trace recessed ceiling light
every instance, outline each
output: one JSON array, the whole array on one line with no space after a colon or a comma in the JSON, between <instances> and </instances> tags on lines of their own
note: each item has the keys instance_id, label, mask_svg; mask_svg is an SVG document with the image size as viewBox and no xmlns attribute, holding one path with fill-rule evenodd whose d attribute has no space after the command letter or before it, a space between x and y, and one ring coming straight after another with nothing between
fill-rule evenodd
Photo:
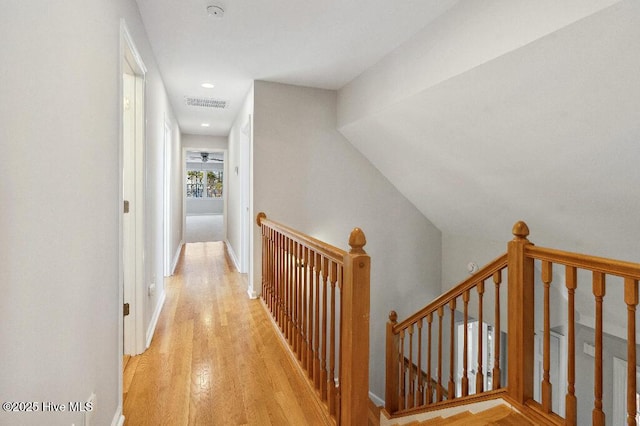
<instances>
[{"instance_id":1,"label":"recessed ceiling light","mask_svg":"<svg viewBox=\"0 0 640 426\"><path fill-rule=\"evenodd\" d=\"M210 124L208 123L201 123L201 126L204 127L210 127Z\"/></svg>"},{"instance_id":2,"label":"recessed ceiling light","mask_svg":"<svg viewBox=\"0 0 640 426\"><path fill-rule=\"evenodd\" d=\"M205 82L201 84L201 87L209 89L211 89L215 87L214 84Z\"/></svg>"}]
</instances>

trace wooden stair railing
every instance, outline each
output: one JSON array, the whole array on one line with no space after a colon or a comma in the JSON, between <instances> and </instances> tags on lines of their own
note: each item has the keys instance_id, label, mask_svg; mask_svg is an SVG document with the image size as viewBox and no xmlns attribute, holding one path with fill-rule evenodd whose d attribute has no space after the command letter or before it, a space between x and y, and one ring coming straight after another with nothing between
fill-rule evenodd
<instances>
[{"instance_id":1,"label":"wooden stair railing","mask_svg":"<svg viewBox=\"0 0 640 426\"><path fill-rule=\"evenodd\" d=\"M388 413L392 414L415 408L429 406L469 395L469 384L467 357L463 357L463 376L460 384L461 391L457 395L454 368L456 349L460 349L467 354L468 337L467 333L469 320L468 305L472 291L478 295L478 318L480 325L483 317L483 296L485 292L485 281L491 280L494 284L495 299L499 302L500 287L502 274L507 264L507 256L503 255L493 261L473 276L436 299L427 306L400 323L397 323L397 314L392 310L387 327L387 351L385 407ZM449 335L453 337L458 300L462 300L463 312L463 348L456 348L455 339L449 338L449 347L443 348L443 327L449 326ZM472 393L483 392L484 374L483 342L481 333L477 342L478 352L476 380L476 388ZM499 344L493 354L494 364L492 388L497 389L502 386L499 358L500 353ZM500 336L500 306L497 302L494 315L498 320L495 325L495 336ZM447 350L448 380L444 379L443 366L443 349ZM413 368L408 368L415 363L417 371L426 371L426 377L415 373ZM434 322L437 323L437 343L433 344ZM445 311L448 311L448 320L445 320ZM422 335L426 333L426 343ZM402 362L406 358L408 362Z\"/></svg>"},{"instance_id":2,"label":"wooden stair railing","mask_svg":"<svg viewBox=\"0 0 640 426\"><path fill-rule=\"evenodd\" d=\"M399 324L396 313L392 311L387 326L386 402L385 409L393 417L450 404L458 398L462 404L468 400L469 388L467 356L462 356L462 376L459 380L453 375L454 354L461 350L466 354L468 342L467 327L470 295L475 294L478 302L477 317L479 324L483 322L485 283L493 280L495 293L493 301L495 336L500 336L500 316L503 308L500 303L500 290L502 271L507 270L508 366L506 383L501 383L499 346L494 349L494 367L492 373L492 392L482 389L483 361L482 335L478 337L476 385L475 394L490 397L504 396L538 421L553 424L576 425L578 420L578 406L591 410L592 425L605 425L605 413L603 409L603 303L606 292L607 276L617 277L623 288L622 300L615 301L625 306L627 313L627 354L626 425L636 425L636 311L639 299L640 264L590 256L534 246L528 239L529 230L525 222L517 222L513 228L514 239L508 243L506 253ZM592 400L578 401L575 393L576 377L576 329L575 304L579 270L591 273L591 292L593 296L595 325L594 388ZM554 389L550 379L550 340L551 324L550 293L554 278L554 263L563 280L567 295L567 389ZM534 401L534 311L543 314L541 402ZM448 326L452 337L456 318L464 324L461 349L451 337L448 347L443 348L443 327ZM552 395L554 391L564 393L566 410L563 418L552 411ZM449 382L444 382L442 366L443 359L449 363ZM535 306L534 291L542 291L543 306ZM536 262L539 266L540 289L536 289ZM443 349L448 351L448 358L443 358ZM426 327L426 345L422 332ZM437 345L431 343L436 333ZM500 338L495 338L495 344L500 345Z\"/></svg>"},{"instance_id":3,"label":"wooden stair railing","mask_svg":"<svg viewBox=\"0 0 640 426\"><path fill-rule=\"evenodd\" d=\"M363 248L366 243L365 235L358 227L353 230L349 238L351 250L347 252L268 219L264 213L258 213L257 223L262 233L262 301L272 316L298 363L305 370L311 385L316 391L316 397L322 402L337 425L353 426L362 424L368 417L370 280L370 259Z\"/></svg>"}]
</instances>

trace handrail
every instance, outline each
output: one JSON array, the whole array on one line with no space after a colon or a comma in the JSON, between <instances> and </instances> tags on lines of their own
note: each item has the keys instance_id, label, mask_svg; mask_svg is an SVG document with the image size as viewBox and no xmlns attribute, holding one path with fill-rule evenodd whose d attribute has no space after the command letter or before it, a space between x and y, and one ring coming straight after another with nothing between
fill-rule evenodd
<instances>
[{"instance_id":1,"label":"handrail","mask_svg":"<svg viewBox=\"0 0 640 426\"><path fill-rule=\"evenodd\" d=\"M291 355L308 376L308 383L315 390L314 397L325 406L337 425L353 426L361 424L361 419L366 419L368 410L370 285L370 259L363 248L366 243L365 234L357 227L349 235L350 252L337 248L280 223L268 219L264 213L259 213L255 219L262 232L262 288L261 297L265 308L271 313L274 323L280 330L282 338L289 343Z\"/></svg>"},{"instance_id":2,"label":"handrail","mask_svg":"<svg viewBox=\"0 0 640 426\"><path fill-rule=\"evenodd\" d=\"M319 240L278 222L268 219L264 213L259 213L256 220L258 226L264 225L277 230L283 235L294 241L304 245L332 260L340 264L342 264L344 257L347 253L346 251Z\"/></svg>"},{"instance_id":3,"label":"handrail","mask_svg":"<svg viewBox=\"0 0 640 426\"><path fill-rule=\"evenodd\" d=\"M603 377L611 373L604 357L604 305L607 276L622 278L623 295L616 291L608 296L627 311L627 351L626 424L636 426L636 313L640 298L640 263L629 262L535 246L528 240L529 230L525 222L517 222L512 229L514 237L507 245L507 252L494 260L473 275L435 299L426 306L399 323L395 311L391 312L387 326L387 395L385 404L387 412L394 417L406 413L415 413L441 407L445 397L448 406L461 405L468 401L467 356L459 358L461 379L454 377L454 352L462 350L462 354L467 354L467 324L470 293L477 291L478 303L477 315L478 335L474 345L478 353L475 397L486 397L491 394L482 388L484 362L482 337L485 284L492 276L495 286L494 307L495 346L494 351L493 388L501 387L498 348L500 341L500 286L504 269L508 271L507 289L508 297L507 313L509 326L508 345L507 387L501 386L506 399L540 423L573 425L589 416L595 426L605 425L606 403ZM582 300L588 291L592 294L594 310L593 399L578 404L576 390L576 352L577 292L580 286ZM563 292L565 299L567 346L566 388L554 389L550 374L551 286ZM540 366L540 401L534 401L534 312L542 312L543 322L540 351L542 359ZM566 409L563 419L552 410L552 397L557 391L565 401ZM442 371L443 346L449 351L449 372ZM554 284L553 265L560 266L564 279ZM542 306L535 306L535 291L543 291ZM577 270L592 272L592 278L585 283L580 282L586 277ZM455 343L455 325L464 323L460 328L459 343ZM435 390L438 394L434 401L423 396ZM445 326L450 340L443 345L443 332ZM431 347L434 333L437 337L437 347ZM578 407L591 409L578 415ZM541 262L538 270L535 266L535 261ZM462 297L463 304L456 303Z\"/></svg>"},{"instance_id":4,"label":"handrail","mask_svg":"<svg viewBox=\"0 0 640 426\"><path fill-rule=\"evenodd\" d=\"M570 252L560 250L529 245L525 250L526 255L535 259L557 263L578 268L626 278L630 278L640 280L640 264L636 263L605 258Z\"/></svg>"},{"instance_id":5,"label":"handrail","mask_svg":"<svg viewBox=\"0 0 640 426\"><path fill-rule=\"evenodd\" d=\"M427 305L401 322L394 326L394 331L397 332L422 318L426 317L429 312L434 313L440 306L444 306L452 300L461 296L468 290L472 289L479 281L483 281L490 278L496 272L504 268L507 264L507 254L504 253L486 265L477 272L435 299Z\"/></svg>"}]
</instances>

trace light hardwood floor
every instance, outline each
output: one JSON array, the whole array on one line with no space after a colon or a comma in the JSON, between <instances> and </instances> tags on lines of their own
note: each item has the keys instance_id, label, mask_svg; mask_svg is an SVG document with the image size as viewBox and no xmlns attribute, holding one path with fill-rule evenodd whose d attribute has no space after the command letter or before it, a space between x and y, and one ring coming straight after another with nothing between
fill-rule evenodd
<instances>
[{"instance_id":1,"label":"light hardwood floor","mask_svg":"<svg viewBox=\"0 0 640 426\"><path fill-rule=\"evenodd\" d=\"M248 299L245 280L235 271L222 242L187 244L181 255L176 274L167 280L167 298L151 346L144 354L130 358L124 372L124 405L125 425L320 425L327 424L308 390L308 386L295 370L260 301Z\"/></svg>"}]
</instances>

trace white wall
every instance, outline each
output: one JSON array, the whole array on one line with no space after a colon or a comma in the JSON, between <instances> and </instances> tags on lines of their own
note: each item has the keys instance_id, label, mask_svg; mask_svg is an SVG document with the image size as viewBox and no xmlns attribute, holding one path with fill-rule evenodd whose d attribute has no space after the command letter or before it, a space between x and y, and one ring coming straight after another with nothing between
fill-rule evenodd
<instances>
[{"instance_id":1,"label":"white wall","mask_svg":"<svg viewBox=\"0 0 640 426\"><path fill-rule=\"evenodd\" d=\"M223 210L224 204L222 198L186 198L186 215L202 215L223 214Z\"/></svg>"},{"instance_id":2,"label":"white wall","mask_svg":"<svg viewBox=\"0 0 640 426\"><path fill-rule=\"evenodd\" d=\"M336 129L336 92L265 82L255 82L254 147L254 194L253 217L262 210L270 217L343 249L348 249L348 236L354 227L362 227L368 240L365 249L372 258L370 389L379 397L384 396L385 344L385 325L390 310L397 310L401 318L418 309L440 293L441 233L381 175ZM261 271L259 232L254 235L254 269ZM259 290L261 277L257 271L253 284Z\"/></svg>"},{"instance_id":3,"label":"white wall","mask_svg":"<svg viewBox=\"0 0 640 426\"><path fill-rule=\"evenodd\" d=\"M182 134L182 146L187 149L202 150L226 150L228 147L228 138L221 136L208 136L204 135Z\"/></svg>"},{"instance_id":4,"label":"white wall","mask_svg":"<svg viewBox=\"0 0 640 426\"><path fill-rule=\"evenodd\" d=\"M243 165L242 158L247 156L245 150L251 147L251 134L250 129L246 129L247 122L251 127L251 118L254 108L254 92L252 87L246 97L229 133L229 147L227 163L227 177L226 181L227 197L227 241L235 259L236 263L239 263L242 250L242 187L243 179L250 179L250 168ZM249 130L249 135L244 134L247 130Z\"/></svg>"},{"instance_id":5,"label":"white wall","mask_svg":"<svg viewBox=\"0 0 640 426\"><path fill-rule=\"evenodd\" d=\"M134 0L45 2L36 0L28 3L17 1L3 2L0 23L0 53L6 66L0 67L0 155L4 162L0 170L0 224L2 242L0 246L0 338L2 342L0 394L1 401L85 401L93 391L97 394L93 425L112 425L122 395L119 386L122 336L118 324L121 314L119 263L120 174L119 165L120 115L120 18L124 17L147 68L147 203L148 221L146 249L149 276L162 277L162 232L156 234L161 220L163 116L173 121L166 97ZM0 424L55 425L83 424L81 413L0 413ZM156 300L151 297L144 306L148 315ZM25 169L25 159L39 167Z\"/></svg>"}]
</instances>

